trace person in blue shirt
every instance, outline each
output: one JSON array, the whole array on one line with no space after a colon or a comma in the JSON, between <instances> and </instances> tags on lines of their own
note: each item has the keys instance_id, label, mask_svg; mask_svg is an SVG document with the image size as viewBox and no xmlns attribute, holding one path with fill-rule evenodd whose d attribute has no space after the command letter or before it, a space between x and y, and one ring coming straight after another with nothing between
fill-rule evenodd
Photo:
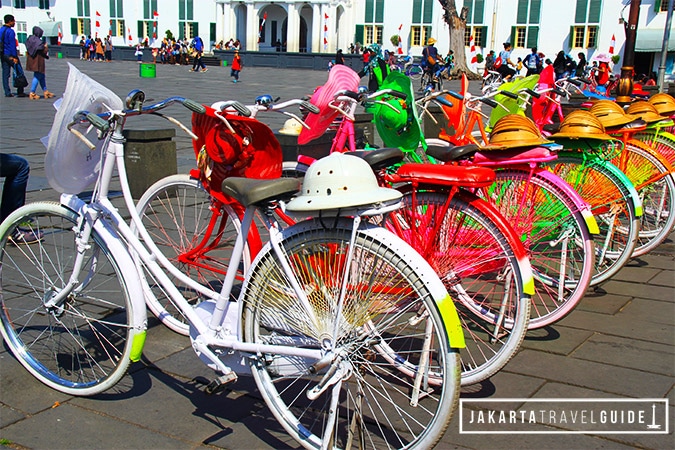
<instances>
[{"instance_id":1,"label":"person in blue shirt","mask_svg":"<svg viewBox=\"0 0 675 450\"><path fill-rule=\"evenodd\" d=\"M10 86L9 81L14 65L19 62L16 44L16 35L13 29L15 25L15 19L13 15L9 14L4 16L4 25L0 29L0 37L3 45L1 58L2 60L2 81L5 97L13 97Z\"/></svg>"},{"instance_id":2,"label":"person in blue shirt","mask_svg":"<svg viewBox=\"0 0 675 450\"><path fill-rule=\"evenodd\" d=\"M541 59L537 52L537 47L532 47L531 52L524 58L523 63L527 70L526 75L527 76L540 73L541 63Z\"/></svg>"},{"instance_id":3,"label":"person in blue shirt","mask_svg":"<svg viewBox=\"0 0 675 450\"><path fill-rule=\"evenodd\" d=\"M199 36L195 36L192 43L194 60L193 65L191 71L200 71L205 72L208 70L202 60L202 56L204 49L204 45L202 40Z\"/></svg>"},{"instance_id":4,"label":"person in blue shirt","mask_svg":"<svg viewBox=\"0 0 675 450\"><path fill-rule=\"evenodd\" d=\"M510 58L512 47L508 41L503 44L504 48L505 49L500 52L499 57L501 60L501 64L497 70L499 71L504 81L510 81L517 71L513 68L515 65Z\"/></svg>"}]
</instances>

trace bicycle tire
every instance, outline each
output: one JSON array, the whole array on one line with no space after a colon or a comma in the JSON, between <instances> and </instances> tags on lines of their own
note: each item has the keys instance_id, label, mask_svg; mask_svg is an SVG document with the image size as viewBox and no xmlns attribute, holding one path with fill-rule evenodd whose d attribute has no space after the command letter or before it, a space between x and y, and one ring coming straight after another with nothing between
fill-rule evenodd
<instances>
[{"instance_id":1,"label":"bicycle tire","mask_svg":"<svg viewBox=\"0 0 675 450\"><path fill-rule=\"evenodd\" d=\"M56 203L40 202L26 205L12 213L0 227L0 317L2 335L6 344L22 365L41 382L56 390L70 395L85 396L101 393L115 385L127 372L134 338L133 317L130 295L123 272L101 236L96 230L92 230L89 246L79 284L70 294L63 305L48 307L44 303L69 282L77 251L73 230L78 228L78 214ZM27 244L11 237L17 228L43 234L40 241Z\"/></svg>"},{"instance_id":2,"label":"bicycle tire","mask_svg":"<svg viewBox=\"0 0 675 450\"><path fill-rule=\"evenodd\" d=\"M675 179L672 172L672 168L668 168L668 163L645 144L631 139L625 145L623 152L611 161L622 170L633 184L640 195L643 202L643 214L640 219L640 230L638 234L638 241L633 253L633 257L641 256L658 247L669 235L675 225L675 215L672 210L675 206Z\"/></svg>"},{"instance_id":3,"label":"bicycle tire","mask_svg":"<svg viewBox=\"0 0 675 450\"><path fill-rule=\"evenodd\" d=\"M335 448L350 447L354 440L360 448L388 447L432 448L443 435L456 408L459 394L459 354L449 346L445 326L436 305L433 292L438 289L447 294L440 281L423 259L392 234L383 229L365 224L357 231L355 254L350 267L345 272L344 251L349 244L352 230L343 223L329 229L323 228L319 220L310 220L285 229L282 245L299 283L307 294L312 310L308 313L300 304L269 245L256 257L243 293L244 321L244 341L249 342L288 345L314 349L332 347L341 357L310 371L312 361L260 352L251 363L253 376L268 406L287 432L306 448L319 449L324 441ZM424 385L425 394L418 399L414 396L420 378L410 378L396 365L388 363L376 347L383 342L398 350L401 365L414 367L419 374L432 373L443 381L435 387ZM349 367L348 374L327 386L327 390L313 399L307 395L334 367ZM335 299L343 283L347 290L341 316L338 340L333 341Z\"/></svg>"},{"instance_id":4,"label":"bicycle tire","mask_svg":"<svg viewBox=\"0 0 675 450\"><path fill-rule=\"evenodd\" d=\"M448 202L448 192L417 192L404 195L402 208L389 214L386 226L420 253L434 269L453 296L462 324L467 346L461 352L462 386L476 384L491 377L505 366L518 350L527 331L530 314L530 297L524 293L524 280L533 281L528 263L526 273L522 273L517 254L523 257L524 250L512 230L504 230L499 219L495 220L493 215L498 213L484 201L467 192L460 191Z\"/></svg>"},{"instance_id":5,"label":"bicycle tire","mask_svg":"<svg viewBox=\"0 0 675 450\"><path fill-rule=\"evenodd\" d=\"M666 159L671 166L675 164L675 135L669 132L661 130L647 130L636 134L632 137L648 145Z\"/></svg>"},{"instance_id":6,"label":"bicycle tire","mask_svg":"<svg viewBox=\"0 0 675 450\"><path fill-rule=\"evenodd\" d=\"M492 187L485 191L485 196L510 223L521 238L529 254L535 282L535 293L532 297L529 329L535 329L550 325L562 319L573 310L584 295L590 283L594 269L594 244L584 218L573 202L563 190L536 173L531 176L529 171L513 169L496 170L496 180ZM561 262L565 270L560 269Z\"/></svg>"},{"instance_id":7,"label":"bicycle tire","mask_svg":"<svg viewBox=\"0 0 675 450\"><path fill-rule=\"evenodd\" d=\"M423 71L422 67L418 64L412 64L408 70L408 76L413 80L417 80L421 78L423 73Z\"/></svg>"},{"instance_id":8,"label":"bicycle tire","mask_svg":"<svg viewBox=\"0 0 675 450\"><path fill-rule=\"evenodd\" d=\"M153 184L143 195L136 206L144 226L161 252L183 273L205 285L218 290L228 266L236 238L241 228L240 212L231 205L216 201L204 188L199 181L186 174L179 174L166 177ZM150 292L146 294L146 303L151 311L163 324L179 334L189 335L189 325L180 310L172 301L170 296L164 292L159 283L149 279ZM203 300L202 296L179 281L177 277L169 274L172 281L181 291L191 304L196 305ZM246 245L241 265L241 279L250 266L251 260L251 245ZM214 213L221 217L209 233L209 222L215 218ZM146 272L146 278L152 275Z\"/></svg>"},{"instance_id":9,"label":"bicycle tire","mask_svg":"<svg viewBox=\"0 0 675 450\"><path fill-rule=\"evenodd\" d=\"M637 242L640 225L630 193L632 186L626 186L605 164L612 164L601 160L595 160L583 154L566 154L559 154L557 159L547 164L549 168L574 188L591 207L591 211L597 220L600 232L594 239L595 245L595 270L590 285L595 286L608 280L617 273L631 258Z\"/></svg>"}]
</instances>

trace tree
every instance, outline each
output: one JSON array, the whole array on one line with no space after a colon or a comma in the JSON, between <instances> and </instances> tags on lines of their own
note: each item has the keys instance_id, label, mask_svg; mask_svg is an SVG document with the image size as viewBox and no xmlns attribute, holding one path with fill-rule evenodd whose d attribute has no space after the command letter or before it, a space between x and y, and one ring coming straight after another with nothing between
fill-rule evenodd
<instances>
[{"instance_id":1,"label":"tree","mask_svg":"<svg viewBox=\"0 0 675 450\"><path fill-rule=\"evenodd\" d=\"M480 75L474 72L468 67L466 59L465 42L465 37L466 21L468 13L468 8L464 5L458 15L455 0L438 0L444 9L443 18L449 27L449 47L454 53L454 60L455 66L451 74L455 76L466 72L468 79L481 79Z\"/></svg>"}]
</instances>

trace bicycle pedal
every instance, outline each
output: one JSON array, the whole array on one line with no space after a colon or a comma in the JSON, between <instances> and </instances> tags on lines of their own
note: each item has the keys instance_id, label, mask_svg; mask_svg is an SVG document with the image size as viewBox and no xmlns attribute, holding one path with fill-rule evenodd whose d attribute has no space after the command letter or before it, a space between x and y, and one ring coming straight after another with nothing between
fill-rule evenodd
<instances>
[{"instance_id":1,"label":"bicycle pedal","mask_svg":"<svg viewBox=\"0 0 675 450\"><path fill-rule=\"evenodd\" d=\"M219 392L223 390L227 385L237 381L238 377L234 371L221 376L217 378L212 381L206 386L204 390L206 394L211 395Z\"/></svg>"}]
</instances>

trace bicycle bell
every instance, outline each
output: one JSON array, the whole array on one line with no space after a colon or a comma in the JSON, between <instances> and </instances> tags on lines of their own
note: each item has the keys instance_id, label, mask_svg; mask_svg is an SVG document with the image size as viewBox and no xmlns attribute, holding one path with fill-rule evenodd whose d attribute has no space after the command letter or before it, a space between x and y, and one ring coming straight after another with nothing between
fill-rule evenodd
<instances>
[{"instance_id":1,"label":"bicycle bell","mask_svg":"<svg viewBox=\"0 0 675 450\"><path fill-rule=\"evenodd\" d=\"M261 95L257 97L256 96L255 103L258 105L264 106L268 106L272 104L273 103L273 99L271 95L267 94L263 95Z\"/></svg>"}]
</instances>

